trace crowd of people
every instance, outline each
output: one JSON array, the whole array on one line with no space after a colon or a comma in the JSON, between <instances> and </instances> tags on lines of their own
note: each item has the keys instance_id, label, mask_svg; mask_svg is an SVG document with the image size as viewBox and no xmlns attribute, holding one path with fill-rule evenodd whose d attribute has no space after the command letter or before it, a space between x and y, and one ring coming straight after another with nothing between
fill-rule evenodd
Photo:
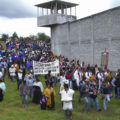
<instances>
[{"instance_id":1,"label":"crowd of people","mask_svg":"<svg viewBox=\"0 0 120 120\"><path fill-rule=\"evenodd\" d=\"M16 87L20 92L22 106L25 107L28 105L28 96L32 99L33 103L40 104L41 104L41 109L54 109L55 107L55 102L56 94L54 88L59 81L60 83L60 92L63 109L65 111L65 115L67 120L72 120L72 113L73 105L72 105L74 97L73 96L75 92L75 91L79 91L79 95L78 102L81 103L81 99L84 98L84 112L87 112L89 109L89 102L90 104L90 108L93 109L94 102L98 111L101 111L102 109L99 103L98 95L100 95L103 101L103 109L106 110L108 109L108 104L110 101L111 97L113 97L113 92L115 89L115 96L118 101L120 98L120 70L118 70L113 76L113 73L109 70L100 69L97 65L93 66L85 64L84 62L80 63L79 60L74 59L70 61L69 59L61 55L59 56L55 56L51 51L51 44L46 42L36 41L31 41L27 42L23 40L19 41L14 41L7 39L5 45L6 43L6 49L4 49L1 44L0 47L0 101L2 101L6 90L5 81L5 75L8 74L11 81L11 82L15 82L17 81ZM56 60L57 58L59 61L60 69L60 73L56 75L51 73L51 71L48 71L48 73L45 77L45 81L46 87L44 91L43 83L39 80L39 75L36 75L33 70L33 61L48 62L52 62Z\"/></svg>"}]
</instances>

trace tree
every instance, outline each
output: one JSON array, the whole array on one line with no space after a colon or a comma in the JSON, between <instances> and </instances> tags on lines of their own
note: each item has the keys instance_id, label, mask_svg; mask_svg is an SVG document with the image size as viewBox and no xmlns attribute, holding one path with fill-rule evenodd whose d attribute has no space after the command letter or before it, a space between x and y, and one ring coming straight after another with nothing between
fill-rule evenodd
<instances>
[{"instance_id":1,"label":"tree","mask_svg":"<svg viewBox=\"0 0 120 120\"><path fill-rule=\"evenodd\" d=\"M50 37L48 36L44 33L38 33L37 35L37 39L42 41L49 42L50 41Z\"/></svg>"},{"instance_id":2,"label":"tree","mask_svg":"<svg viewBox=\"0 0 120 120\"><path fill-rule=\"evenodd\" d=\"M32 39L29 37L24 37L24 39L23 37L24 41L30 41Z\"/></svg>"},{"instance_id":3,"label":"tree","mask_svg":"<svg viewBox=\"0 0 120 120\"><path fill-rule=\"evenodd\" d=\"M8 38L9 37L8 34L2 34L1 40L4 41L6 41Z\"/></svg>"},{"instance_id":4,"label":"tree","mask_svg":"<svg viewBox=\"0 0 120 120\"><path fill-rule=\"evenodd\" d=\"M37 40L37 36L33 35L31 35L28 37L32 40Z\"/></svg>"},{"instance_id":5,"label":"tree","mask_svg":"<svg viewBox=\"0 0 120 120\"><path fill-rule=\"evenodd\" d=\"M15 31L11 37L12 40L16 40L14 39L18 38L18 36L16 32Z\"/></svg>"}]
</instances>

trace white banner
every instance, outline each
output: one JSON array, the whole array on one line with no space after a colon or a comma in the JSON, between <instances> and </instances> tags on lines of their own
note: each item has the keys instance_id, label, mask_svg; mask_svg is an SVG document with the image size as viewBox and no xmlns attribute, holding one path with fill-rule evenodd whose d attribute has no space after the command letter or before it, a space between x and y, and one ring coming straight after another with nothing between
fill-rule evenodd
<instances>
[{"instance_id":1,"label":"white banner","mask_svg":"<svg viewBox=\"0 0 120 120\"><path fill-rule=\"evenodd\" d=\"M48 74L48 71L51 71L51 75L52 73L57 74L60 72L59 65L59 60L55 60L57 61L45 63L33 61L33 66L34 74Z\"/></svg>"}]
</instances>

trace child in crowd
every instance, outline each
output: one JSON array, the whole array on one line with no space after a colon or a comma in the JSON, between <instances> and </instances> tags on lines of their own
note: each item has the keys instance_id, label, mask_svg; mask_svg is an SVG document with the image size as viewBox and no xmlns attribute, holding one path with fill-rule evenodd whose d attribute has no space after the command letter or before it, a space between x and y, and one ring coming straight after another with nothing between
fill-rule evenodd
<instances>
[{"instance_id":1,"label":"child in crowd","mask_svg":"<svg viewBox=\"0 0 120 120\"><path fill-rule=\"evenodd\" d=\"M44 95L42 95L42 99L40 100L41 110L46 110L46 105L48 98Z\"/></svg>"}]
</instances>

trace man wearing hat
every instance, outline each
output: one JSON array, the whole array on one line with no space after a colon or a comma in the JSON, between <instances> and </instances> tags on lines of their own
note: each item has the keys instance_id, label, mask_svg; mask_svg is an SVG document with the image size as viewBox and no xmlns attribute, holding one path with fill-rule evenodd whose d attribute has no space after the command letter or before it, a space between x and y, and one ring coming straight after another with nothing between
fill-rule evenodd
<instances>
[{"instance_id":1,"label":"man wearing hat","mask_svg":"<svg viewBox=\"0 0 120 120\"><path fill-rule=\"evenodd\" d=\"M73 107L72 102L73 100L74 90L70 89L68 83L65 82L64 85L64 90L60 91L61 96L61 100L63 103L63 108L66 118L66 120L72 120L72 111Z\"/></svg>"}]
</instances>

